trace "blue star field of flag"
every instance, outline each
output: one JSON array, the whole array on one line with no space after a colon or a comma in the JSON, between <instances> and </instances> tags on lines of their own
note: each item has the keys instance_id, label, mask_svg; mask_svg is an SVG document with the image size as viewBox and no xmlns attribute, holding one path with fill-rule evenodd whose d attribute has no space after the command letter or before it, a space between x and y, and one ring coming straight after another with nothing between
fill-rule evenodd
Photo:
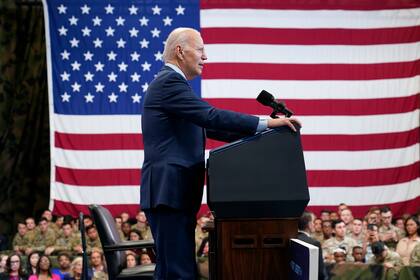
<instances>
[{"instance_id":1,"label":"blue star field of flag","mask_svg":"<svg viewBox=\"0 0 420 280\"><path fill-rule=\"evenodd\" d=\"M153 78L163 65L162 57L165 41L168 35L174 28L183 26L199 29L199 1L146 1L142 0L126 1L70 0L47 0L49 16L49 33L51 53L50 68L52 72L54 103L54 112L62 114L140 114L142 98ZM192 84L195 91L200 94L200 82L197 78Z\"/></svg>"}]
</instances>

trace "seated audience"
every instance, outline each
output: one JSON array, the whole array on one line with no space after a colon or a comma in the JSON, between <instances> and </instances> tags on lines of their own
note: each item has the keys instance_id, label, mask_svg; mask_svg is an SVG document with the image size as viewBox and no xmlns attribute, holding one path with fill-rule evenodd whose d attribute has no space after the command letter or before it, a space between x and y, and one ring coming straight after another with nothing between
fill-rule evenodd
<instances>
[{"instance_id":1,"label":"seated audience","mask_svg":"<svg viewBox=\"0 0 420 280\"><path fill-rule=\"evenodd\" d=\"M394 224L399 230L401 235L401 238L406 236L405 227L404 225L405 223L404 219L401 217L395 219Z\"/></svg>"},{"instance_id":2,"label":"seated audience","mask_svg":"<svg viewBox=\"0 0 420 280\"><path fill-rule=\"evenodd\" d=\"M330 215L331 211L324 209L322 210L321 210L320 214L320 218L322 221L331 220Z\"/></svg>"},{"instance_id":3,"label":"seated audience","mask_svg":"<svg viewBox=\"0 0 420 280\"><path fill-rule=\"evenodd\" d=\"M54 232L48 225L48 220L44 217L40 219L39 224L39 231L35 236L32 247L27 247L25 251L26 255L29 255L31 252L36 251L42 253L44 253L45 249L50 246L54 246L56 238Z\"/></svg>"},{"instance_id":4,"label":"seated audience","mask_svg":"<svg viewBox=\"0 0 420 280\"><path fill-rule=\"evenodd\" d=\"M71 258L69 254L65 252L61 252L58 256L58 261L59 267L57 268L52 269L52 273L59 275L60 279L65 279L63 278L67 275L69 275L70 271Z\"/></svg>"},{"instance_id":5,"label":"seated audience","mask_svg":"<svg viewBox=\"0 0 420 280\"><path fill-rule=\"evenodd\" d=\"M48 256L44 255L42 255L39 260L38 262L37 269L37 273L29 277L29 280L60 280L60 276L56 274L52 273L51 268L52 270L52 265L50 260Z\"/></svg>"},{"instance_id":6,"label":"seated audience","mask_svg":"<svg viewBox=\"0 0 420 280\"><path fill-rule=\"evenodd\" d=\"M29 217L25 219L26 226L27 228L27 232L25 233L24 240L25 252L27 247L32 247L36 236L38 232L38 230L36 227L35 219L33 217Z\"/></svg>"},{"instance_id":7,"label":"seated audience","mask_svg":"<svg viewBox=\"0 0 420 280\"><path fill-rule=\"evenodd\" d=\"M398 243L396 249L396 251L402 258L404 265L408 265L409 263L410 256L415 246L419 243L420 243L420 236L419 238L420 226L419 221L416 216L412 216L406 220L405 223L405 228L407 235L407 236L401 239Z\"/></svg>"},{"instance_id":8,"label":"seated audience","mask_svg":"<svg viewBox=\"0 0 420 280\"><path fill-rule=\"evenodd\" d=\"M320 242L321 242L325 239L322 237L324 237L322 229L322 220L320 218L316 218L314 221L314 231L311 235L311 237L319 241Z\"/></svg>"},{"instance_id":9,"label":"seated audience","mask_svg":"<svg viewBox=\"0 0 420 280\"><path fill-rule=\"evenodd\" d=\"M412 252L410 257L410 261L409 265L412 266L420 266L420 243L417 243Z\"/></svg>"},{"instance_id":10,"label":"seated audience","mask_svg":"<svg viewBox=\"0 0 420 280\"><path fill-rule=\"evenodd\" d=\"M326 240L331 239L329 238L333 237L332 222L333 221L328 220L324 220L323 222L322 220L322 224L323 240L321 243L322 243Z\"/></svg>"},{"instance_id":11,"label":"seated audience","mask_svg":"<svg viewBox=\"0 0 420 280\"><path fill-rule=\"evenodd\" d=\"M82 257L76 257L72 262L70 268L70 270L69 274L64 277L64 280L82 280L82 276L83 261ZM88 274L88 279L83 279L84 280L89 280L92 278L91 274Z\"/></svg>"},{"instance_id":12,"label":"seated audience","mask_svg":"<svg viewBox=\"0 0 420 280\"><path fill-rule=\"evenodd\" d=\"M89 255L92 252L93 248L97 248L101 250L102 250L102 246L100 241L96 227L93 225L91 225L86 228L87 239L86 237L86 251Z\"/></svg>"},{"instance_id":13,"label":"seated audience","mask_svg":"<svg viewBox=\"0 0 420 280\"><path fill-rule=\"evenodd\" d=\"M372 242L371 248L372 246L372 252L374 256L371 260L370 263L375 264L380 264L384 265L385 268L391 268L404 266L401 258L398 253L389 250L382 241L377 241L373 243Z\"/></svg>"},{"instance_id":14,"label":"seated audience","mask_svg":"<svg viewBox=\"0 0 420 280\"><path fill-rule=\"evenodd\" d=\"M339 214L336 212L332 212L331 211L330 216L331 221L335 221L339 220Z\"/></svg>"},{"instance_id":15,"label":"seated audience","mask_svg":"<svg viewBox=\"0 0 420 280\"><path fill-rule=\"evenodd\" d=\"M198 273L201 278L199 279L208 279L209 277L209 265L208 258L209 246L208 237L204 237L197 251L197 265Z\"/></svg>"},{"instance_id":16,"label":"seated audience","mask_svg":"<svg viewBox=\"0 0 420 280\"><path fill-rule=\"evenodd\" d=\"M61 236L57 239L56 240L54 245L50 246L45 249L45 253L46 255L50 255L54 253L58 253L64 251L69 252L67 251L72 251L73 247L75 247L81 241L77 240L74 240L77 238L73 233L72 227L70 223L66 223L62 225L61 232Z\"/></svg>"},{"instance_id":17,"label":"seated audience","mask_svg":"<svg viewBox=\"0 0 420 280\"><path fill-rule=\"evenodd\" d=\"M132 229L136 229L140 231L142 239L145 240L151 240L153 239L150 226L148 225L146 216L144 212L145 211L139 211L136 216L136 220L137 222L132 227Z\"/></svg>"},{"instance_id":18,"label":"seated audience","mask_svg":"<svg viewBox=\"0 0 420 280\"><path fill-rule=\"evenodd\" d=\"M346 229L346 233L347 235L351 234L352 230L352 223L354 218L353 217L351 210L349 208L345 208L341 210L340 214L340 218L345 224Z\"/></svg>"},{"instance_id":19,"label":"seated audience","mask_svg":"<svg viewBox=\"0 0 420 280\"><path fill-rule=\"evenodd\" d=\"M146 252L142 252L140 255L140 265L145 265L152 264L152 261L148 253Z\"/></svg>"},{"instance_id":20,"label":"seated audience","mask_svg":"<svg viewBox=\"0 0 420 280\"><path fill-rule=\"evenodd\" d=\"M121 240L125 240L125 241L129 240L131 228L131 224L128 222L123 222L121 228L122 232L124 236L125 237Z\"/></svg>"},{"instance_id":21,"label":"seated audience","mask_svg":"<svg viewBox=\"0 0 420 280\"><path fill-rule=\"evenodd\" d=\"M106 271L104 256L102 252L99 248L93 248L90 257L90 263L93 277L94 277L99 274L97 273L99 272L103 272L99 275L103 275L106 274L107 270Z\"/></svg>"},{"instance_id":22,"label":"seated audience","mask_svg":"<svg viewBox=\"0 0 420 280\"><path fill-rule=\"evenodd\" d=\"M15 253L12 253L8 258L6 264L6 271L0 274L0 280L24 280L28 279L26 274L23 269L23 266L21 258L19 254Z\"/></svg>"}]
</instances>

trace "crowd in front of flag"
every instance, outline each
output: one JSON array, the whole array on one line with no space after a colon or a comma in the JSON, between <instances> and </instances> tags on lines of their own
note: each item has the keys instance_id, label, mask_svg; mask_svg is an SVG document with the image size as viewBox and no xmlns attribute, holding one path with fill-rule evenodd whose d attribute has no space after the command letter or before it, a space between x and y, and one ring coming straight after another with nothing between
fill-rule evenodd
<instances>
[{"instance_id":1,"label":"crowd in front of flag","mask_svg":"<svg viewBox=\"0 0 420 280\"><path fill-rule=\"evenodd\" d=\"M414 215L406 214L401 217L394 217L390 207L372 207L364 217L353 217L351 207L341 203L336 211L322 210L317 218L313 213L307 232L310 237L320 242L326 275L334 275L343 266L350 264L358 265L377 264L382 264L385 269L393 269L397 271L404 266L420 266L420 211ZM78 220L68 216L54 216L47 209L36 222L32 216L17 224L17 232L8 251L2 251L0 266L0 279L39 279L42 274L49 274L51 279L80 279L82 271L82 255L81 233L79 229ZM84 216L83 222L85 227L86 242L89 259L89 278L94 279L108 279L105 261L98 233L90 216ZM140 211L135 217L130 217L128 213L123 213L115 217L115 223L122 240L149 240L153 238L144 212ZM196 239L196 248L198 269L202 279L208 279L208 234L204 228L205 224L213 218L210 213L197 218ZM126 251L126 267L133 267L137 265L149 264L155 261L153 251L141 250L135 251ZM9 278L17 274L20 278Z\"/></svg>"}]
</instances>

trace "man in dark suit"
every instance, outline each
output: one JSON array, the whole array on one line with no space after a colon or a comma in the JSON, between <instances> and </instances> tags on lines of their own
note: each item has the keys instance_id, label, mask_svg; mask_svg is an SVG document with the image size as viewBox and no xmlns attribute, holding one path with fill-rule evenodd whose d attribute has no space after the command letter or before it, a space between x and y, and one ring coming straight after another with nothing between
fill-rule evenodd
<instances>
[{"instance_id":1,"label":"man in dark suit","mask_svg":"<svg viewBox=\"0 0 420 280\"><path fill-rule=\"evenodd\" d=\"M298 224L298 232L297 239L298 239L315 246L319 248L318 265L318 279L322 280L326 279L326 272L324 268L324 265L321 245L319 241L311 237L311 234L315 231L314 224L314 220L315 218L313 213L305 211L300 218Z\"/></svg>"},{"instance_id":2,"label":"man in dark suit","mask_svg":"<svg viewBox=\"0 0 420 280\"><path fill-rule=\"evenodd\" d=\"M252 135L267 128L287 125L295 131L293 123L299 124L297 120L292 118L261 120L257 117L225 110L216 109L195 95L188 81L200 75L207 57L204 48L204 44L199 31L187 28L178 28L171 32L166 42L164 56L165 65L150 85L144 98L142 121L142 128L144 147L144 161L142 169L141 196L141 205L149 221L156 246L157 256L157 264L155 274L155 279L196 279L197 271L195 260L195 250L194 233L196 222L195 216L201 205L205 171L204 154L206 136L227 140L232 140L241 136Z\"/></svg>"}]
</instances>

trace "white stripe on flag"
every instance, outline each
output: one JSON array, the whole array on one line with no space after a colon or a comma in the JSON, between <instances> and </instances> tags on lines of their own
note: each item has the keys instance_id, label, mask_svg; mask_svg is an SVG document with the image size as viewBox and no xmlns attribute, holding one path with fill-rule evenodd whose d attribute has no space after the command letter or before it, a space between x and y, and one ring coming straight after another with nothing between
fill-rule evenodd
<instances>
[{"instance_id":1,"label":"white stripe on flag","mask_svg":"<svg viewBox=\"0 0 420 280\"><path fill-rule=\"evenodd\" d=\"M54 195L53 199L55 199L67 202L71 202L75 204L123 204L138 204L140 196L140 188L137 186L103 186L99 187L77 186L68 185L56 182L54 187Z\"/></svg>"},{"instance_id":2,"label":"white stripe on flag","mask_svg":"<svg viewBox=\"0 0 420 280\"><path fill-rule=\"evenodd\" d=\"M368 187L359 187L355 188L349 187L317 187L309 188L311 201L309 203L310 206L337 205L345 200L347 205L376 205L400 202L416 198L420 195L420 178L417 178L407 183L391 185Z\"/></svg>"},{"instance_id":3,"label":"white stripe on flag","mask_svg":"<svg viewBox=\"0 0 420 280\"><path fill-rule=\"evenodd\" d=\"M54 119L55 131L66 133L86 134L105 133L141 133L141 116L137 115L123 115L125 116L117 115L71 115L55 114Z\"/></svg>"},{"instance_id":4,"label":"white stripe on flag","mask_svg":"<svg viewBox=\"0 0 420 280\"><path fill-rule=\"evenodd\" d=\"M420 8L414 9L386 10L365 11L343 10L266 10L262 9L258 10L242 9L204 9L200 11L201 28L216 27L236 27L289 28L352 28L356 29L363 28L383 28L404 27L420 25Z\"/></svg>"},{"instance_id":5,"label":"white stripe on flag","mask_svg":"<svg viewBox=\"0 0 420 280\"><path fill-rule=\"evenodd\" d=\"M301 121L303 126L301 132L303 134L325 135L334 134L346 135L371 134L382 133L401 132L411 130L418 127L419 123L419 109L411 112L396 114L370 115L364 116L297 116Z\"/></svg>"},{"instance_id":6,"label":"white stripe on flag","mask_svg":"<svg viewBox=\"0 0 420 280\"><path fill-rule=\"evenodd\" d=\"M371 169L388 168L402 166L414 163L419 160L419 143L405 148L380 150L366 151L310 151L304 152L306 168L308 170L348 170ZM139 169L144 158L144 154L143 150L117 150L95 151L83 151L67 150L56 148L55 165L60 167L80 169L121 169L125 168L130 169ZM206 150L206 159L208 156L208 150Z\"/></svg>"},{"instance_id":7,"label":"white stripe on flag","mask_svg":"<svg viewBox=\"0 0 420 280\"><path fill-rule=\"evenodd\" d=\"M367 64L392 62L413 61L420 58L420 42L414 43L379 45L344 46L342 45L307 45L303 46L295 45L291 46L287 45L241 44L210 44L206 45L206 50L208 58L208 63L263 63L308 64L321 64L334 63L339 64L343 63L360 64ZM334 52L334 56L330 55Z\"/></svg>"},{"instance_id":8,"label":"white stripe on flag","mask_svg":"<svg viewBox=\"0 0 420 280\"><path fill-rule=\"evenodd\" d=\"M246 98L255 99L260 91L263 89L267 90L280 99L365 99L382 98L401 97L419 93L420 76L407 78L382 80L331 81L299 81L299 82L287 80L282 81L276 80L230 80L220 79L202 80L202 98Z\"/></svg>"}]
</instances>

